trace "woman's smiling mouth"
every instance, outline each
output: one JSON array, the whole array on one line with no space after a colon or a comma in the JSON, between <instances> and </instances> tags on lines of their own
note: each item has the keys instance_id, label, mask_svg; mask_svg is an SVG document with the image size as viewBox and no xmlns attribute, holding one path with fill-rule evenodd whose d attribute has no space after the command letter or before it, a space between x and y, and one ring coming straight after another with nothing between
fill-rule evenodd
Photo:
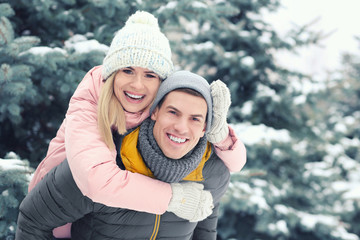
<instances>
[{"instance_id":1,"label":"woman's smiling mouth","mask_svg":"<svg viewBox=\"0 0 360 240\"><path fill-rule=\"evenodd\" d=\"M136 100L140 100L144 98L146 96L144 95L138 95L132 94L128 92L125 91L124 93L125 95L126 96L132 99Z\"/></svg>"}]
</instances>

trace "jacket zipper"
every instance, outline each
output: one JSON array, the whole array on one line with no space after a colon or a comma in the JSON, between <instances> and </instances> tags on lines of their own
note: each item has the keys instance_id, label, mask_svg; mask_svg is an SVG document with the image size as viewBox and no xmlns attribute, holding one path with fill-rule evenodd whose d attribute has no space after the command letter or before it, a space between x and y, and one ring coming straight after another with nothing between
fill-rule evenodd
<instances>
[{"instance_id":1,"label":"jacket zipper","mask_svg":"<svg viewBox=\"0 0 360 240\"><path fill-rule=\"evenodd\" d=\"M160 220L161 216L160 215L156 215L154 229L152 234L150 240L152 240L156 239L158 232L160 224Z\"/></svg>"}]
</instances>

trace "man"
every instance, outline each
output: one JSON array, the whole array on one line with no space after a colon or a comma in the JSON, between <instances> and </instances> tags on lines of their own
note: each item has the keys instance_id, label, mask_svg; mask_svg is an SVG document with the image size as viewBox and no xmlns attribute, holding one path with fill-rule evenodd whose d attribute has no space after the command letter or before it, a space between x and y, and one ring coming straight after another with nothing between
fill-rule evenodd
<instances>
[{"instance_id":1,"label":"man","mask_svg":"<svg viewBox=\"0 0 360 240\"><path fill-rule=\"evenodd\" d=\"M24 200L20 207L17 234L17 239L32 239L28 236L34 236L38 239L48 239L53 228L72 221L72 239L216 239L216 229L220 197L226 192L230 177L230 173L222 161L213 153L211 144L207 142L205 134L211 127L212 115L212 102L209 85L205 79L195 74L185 71L180 71L173 74L161 84L157 96L151 109L151 118L144 121L141 126L125 136L114 136L118 152L117 162L120 168L139 173L170 183L175 187L181 182L198 186L198 190L187 196L183 196L170 204L167 212L162 215L157 215L120 208L114 208L93 202L88 198L83 196L75 184L66 161L52 170ZM188 215L194 213L189 211L188 204L202 210L196 214L202 214L205 219L199 222L187 221ZM202 188L211 192L207 196ZM219 86L228 91L224 84ZM176 215L172 212L182 212Z\"/></svg>"}]
</instances>

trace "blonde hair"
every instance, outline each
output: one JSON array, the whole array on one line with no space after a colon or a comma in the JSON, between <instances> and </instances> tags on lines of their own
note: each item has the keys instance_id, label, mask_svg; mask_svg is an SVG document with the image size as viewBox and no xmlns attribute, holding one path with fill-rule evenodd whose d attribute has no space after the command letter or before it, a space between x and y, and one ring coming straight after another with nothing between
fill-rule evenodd
<instances>
[{"instance_id":1,"label":"blonde hair","mask_svg":"<svg viewBox=\"0 0 360 240\"><path fill-rule=\"evenodd\" d=\"M98 127L101 135L106 145L112 150L115 148L113 140L112 132L112 128L115 128L119 134L123 134L127 132L126 127L125 113L123 108L120 102L117 98L114 92L114 82L116 71L107 79L102 88L100 94L98 105Z\"/></svg>"}]
</instances>

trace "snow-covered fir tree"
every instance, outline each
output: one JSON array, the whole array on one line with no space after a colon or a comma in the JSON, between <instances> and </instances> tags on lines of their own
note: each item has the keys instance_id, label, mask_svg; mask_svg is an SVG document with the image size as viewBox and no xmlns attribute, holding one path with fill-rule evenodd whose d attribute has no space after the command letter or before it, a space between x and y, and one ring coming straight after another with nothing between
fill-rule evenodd
<instances>
[{"instance_id":1,"label":"snow-covered fir tree","mask_svg":"<svg viewBox=\"0 0 360 240\"><path fill-rule=\"evenodd\" d=\"M18 215L18 208L20 203L25 196L27 191L28 182L31 176L33 169L29 167L29 162L25 160L21 160L18 155L10 151L4 158L0 158L0 239L14 239L14 235L16 228L16 223Z\"/></svg>"}]
</instances>

